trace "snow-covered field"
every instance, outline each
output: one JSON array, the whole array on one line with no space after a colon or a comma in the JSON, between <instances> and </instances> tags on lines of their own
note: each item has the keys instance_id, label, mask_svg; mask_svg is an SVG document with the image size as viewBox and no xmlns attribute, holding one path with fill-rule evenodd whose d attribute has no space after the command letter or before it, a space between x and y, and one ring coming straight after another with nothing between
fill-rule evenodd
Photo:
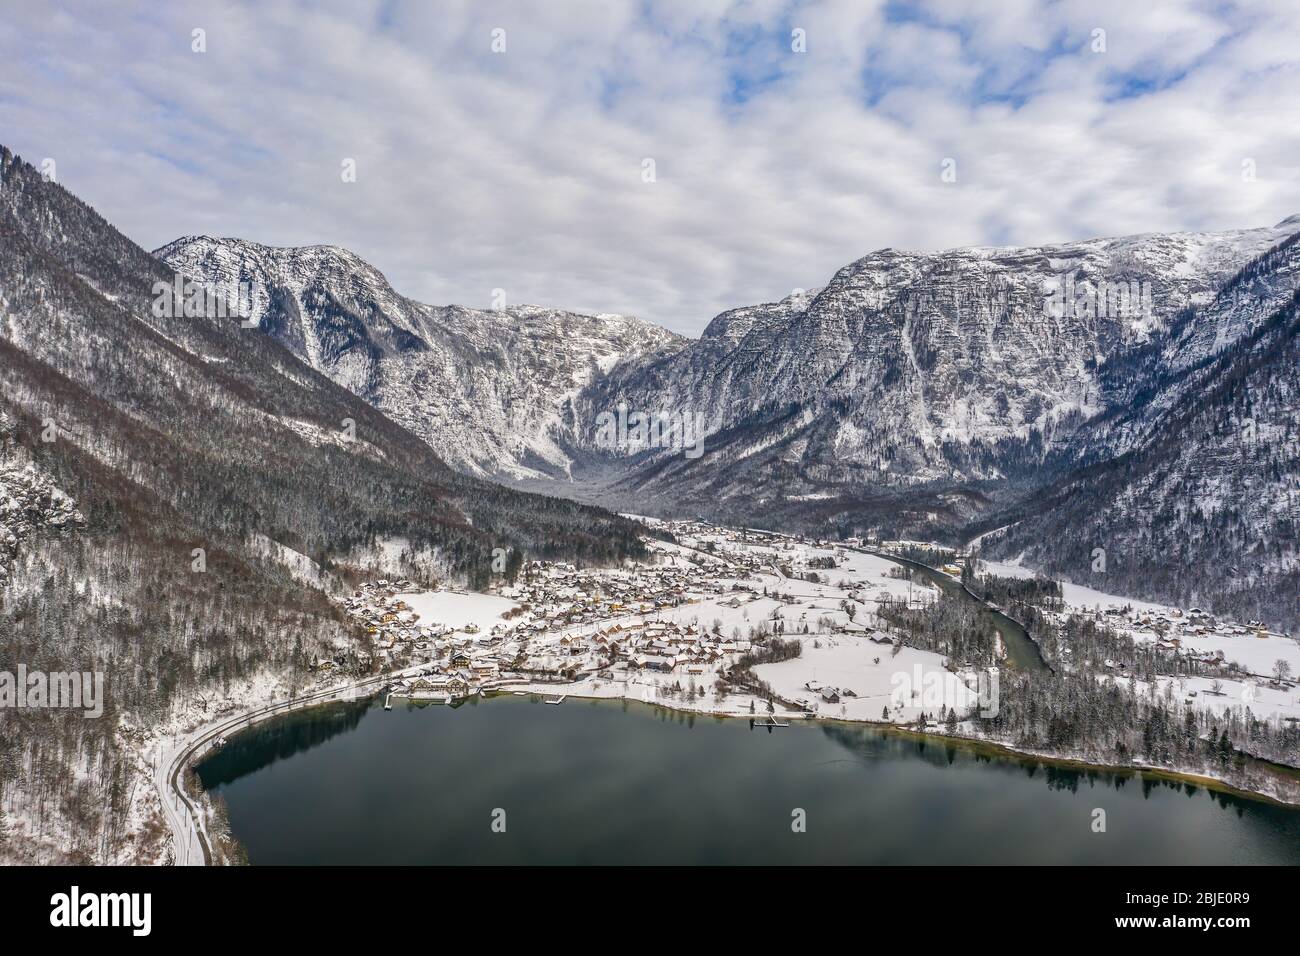
<instances>
[{"instance_id":1,"label":"snow-covered field","mask_svg":"<svg viewBox=\"0 0 1300 956\"><path fill-rule=\"evenodd\" d=\"M420 622L439 622L455 630L473 624L486 631L496 624L501 623L501 616L519 605L515 602L499 596L476 593L441 590L416 594L404 595L404 600L419 616Z\"/></svg>"},{"instance_id":2,"label":"snow-covered field","mask_svg":"<svg viewBox=\"0 0 1300 956\"><path fill-rule=\"evenodd\" d=\"M1129 607L1138 612L1169 612L1173 610L1170 606L1098 591L1092 588L1061 581L1063 597L1067 605L1075 609L1093 611ZM981 560L980 565L982 569L999 576L1026 579L1035 577L1036 571L1017 563Z\"/></svg>"},{"instance_id":3,"label":"snow-covered field","mask_svg":"<svg viewBox=\"0 0 1300 956\"><path fill-rule=\"evenodd\" d=\"M841 634L817 639L804 638L801 656L793 660L756 666L755 673L784 698L811 700L820 716L852 720L912 722L923 712L937 718L942 707L952 706L964 714L978 702L973 674L963 679L945 669L941 655L908 647L900 647L895 655L892 647L875 643L862 636ZM839 693L839 703L820 701L817 692L808 688L834 687ZM942 687L941 699L927 700L925 687Z\"/></svg>"},{"instance_id":4,"label":"snow-covered field","mask_svg":"<svg viewBox=\"0 0 1300 956\"><path fill-rule=\"evenodd\" d=\"M1219 694L1214 693L1216 679L1204 677L1161 677L1156 680L1156 693L1161 696L1169 695L1173 700L1192 705L1220 716L1233 709L1243 712L1248 708L1255 717L1261 720L1270 720L1291 718L1300 720L1300 688L1280 689L1262 681L1222 679L1217 681ZM1150 689L1146 681L1135 681L1136 688L1141 692ZM1116 678L1106 678L1110 680L1123 680Z\"/></svg>"},{"instance_id":5,"label":"snow-covered field","mask_svg":"<svg viewBox=\"0 0 1300 956\"><path fill-rule=\"evenodd\" d=\"M1242 669L1251 674L1266 676L1272 674L1275 664L1279 659L1285 660L1290 664L1292 677L1300 676L1300 644L1293 639L1272 635L1262 639L1252 632L1247 634L1230 634L1182 635L1181 640L1183 648L1206 652L1222 651L1226 661L1238 664ZM1142 639L1140 630L1135 636Z\"/></svg>"},{"instance_id":6,"label":"snow-covered field","mask_svg":"<svg viewBox=\"0 0 1300 956\"><path fill-rule=\"evenodd\" d=\"M939 708L921 701L922 684L943 679L949 688L944 703L962 710L976 703L974 678L970 674L964 682L944 668L942 656L904 646L895 655L891 646L870 640L864 631L875 624L876 600L886 594L896 598L927 602L937 597L936 589L887 576L896 563L859 552L840 552L838 567L816 572L829 583L814 583L796 578L785 578L774 572L757 574L747 580L754 586L794 599L793 603L761 596L732 607L733 597L725 594L660 611L659 618L713 630L716 624L723 635L747 635L750 628L766 622L769 627L781 623L784 639L798 639L803 647L799 658L756 666L754 673L784 699L809 701L818 715L853 720L912 722L922 710L934 714ZM744 549L774 563L805 562L812 558L833 556L833 551L806 545L773 546L749 544ZM823 702L814 688L828 687L852 692L837 703ZM852 623L840 603L849 598L856 611ZM918 692L914 701L904 689L904 684ZM718 712L734 712L734 707L708 708ZM850 633L834 633L834 628L852 628ZM894 700L895 687L899 687L900 708Z\"/></svg>"},{"instance_id":7,"label":"snow-covered field","mask_svg":"<svg viewBox=\"0 0 1300 956\"><path fill-rule=\"evenodd\" d=\"M1177 634L1181 650L1205 654L1222 653L1225 661L1236 664L1246 673L1262 676L1271 675L1278 659L1289 662L1293 677L1300 676L1300 641L1272 632L1261 638L1255 629L1225 624L1222 628L1198 635L1189 628L1179 626ZM1173 621L1186 620L1185 611L1170 606L1102 592L1088 587L1062 582L1063 597L1067 607L1078 612L1104 612L1110 609L1131 608L1133 616L1163 617ZM981 566L991 573L1005 577L1032 578L1035 572L1019 564L981 560ZM1158 641L1159 635L1148 626L1133 626L1131 617L1110 619L1111 625L1127 631L1135 640L1149 642Z\"/></svg>"}]
</instances>

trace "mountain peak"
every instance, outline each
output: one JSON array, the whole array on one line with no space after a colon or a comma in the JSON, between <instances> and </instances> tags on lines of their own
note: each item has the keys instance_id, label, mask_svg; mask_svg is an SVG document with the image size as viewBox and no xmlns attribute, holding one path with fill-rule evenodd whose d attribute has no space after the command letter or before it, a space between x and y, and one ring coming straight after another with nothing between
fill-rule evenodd
<instances>
[{"instance_id":1,"label":"mountain peak","mask_svg":"<svg viewBox=\"0 0 1300 956\"><path fill-rule=\"evenodd\" d=\"M212 255L221 251L234 252L280 263L297 262L312 262L332 265L339 261L364 269L378 275L380 271L358 254L343 246L324 244L296 246L277 246L237 237L216 237L208 235L185 235L152 251L155 257L169 262L199 254Z\"/></svg>"},{"instance_id":2,"label":"mountain peak","mask_svg":"<svg viewBox=\"0 0 1300 956\"><path fill-rule=\"evenodd\" d=\"M670 353L684 347L684 339L660 327L623 315L574 311L519 303L499 309L427 305L399 294L378 269L351 251L335 246L274 247L239 239L184 236L158 249L155 255L184 275L222 287L245 284L251 323L338 384L372 402L390 418L418 435L456 467L474 474L502 474L523 479L566 474L571 461L552 435L572 396L624 362Z\"/></svg>"}]
</instances>

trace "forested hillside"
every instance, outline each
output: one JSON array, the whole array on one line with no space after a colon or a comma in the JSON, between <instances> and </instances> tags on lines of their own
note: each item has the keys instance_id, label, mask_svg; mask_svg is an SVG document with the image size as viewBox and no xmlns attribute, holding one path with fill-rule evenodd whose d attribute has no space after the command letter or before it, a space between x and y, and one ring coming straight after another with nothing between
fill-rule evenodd
<instances>
[{"instance_id":1,"label":"forested hillside","mask_svg":"<svg viewBox=\"0 0 1300 956\"><path fill-rule=\"evenodd\" d=\"M186 316L181 302L160 306L155 283L174 284L175 274L61 187L0 147L0 543L0 668L105 672L107 713L98 720L55 710L0 711L0 856L107 861L159 858L162 836L144 774L154 727L178 711L260 681L283 688L301 677L306 662L323 652L346 655L351 638L325 592L369 561L479 585L491 574L494 549L597 563L642 554L637 525L598 509L509 490L453 472L423 442L271 340L240 327L238 317ZM311 575L272 557L295 553L306 557Z\"/></svg>"},{"instance_id":2,"label":"forested hillside","mask_svg":"<svg viewBox=\"0 0 1300 956\"><path fill-rule=\"evenodd\" d=\"M985 528L1006 527L982 540L987 553L1022 558L1036 566L1111 593L1140 594L1186 606L1200 605L1241 620L1261 619L1289 629L1300 625L1300 324L1300 245L1294 236L1249 265L1205 307L1189 310L1145 351L1108 374L1122 386L1125 402L1079 431L1067 452L1081 459L1079 467L1011 509L986 518Z\"/></svg>"}]
</instances>

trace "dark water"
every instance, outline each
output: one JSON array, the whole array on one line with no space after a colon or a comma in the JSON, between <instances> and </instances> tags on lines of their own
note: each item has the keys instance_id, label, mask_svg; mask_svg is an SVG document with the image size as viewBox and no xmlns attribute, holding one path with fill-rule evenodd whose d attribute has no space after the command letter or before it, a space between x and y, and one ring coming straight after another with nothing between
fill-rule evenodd
<instances>
[{"instance_id":1,"label":"dark water","mask_svg":"<svg viewBox=\"0 0 1300 956\"><path fill-rule=\"evenodd\" d=\"M1001 611L992 610L982 601L975 597L960 583L947 574L906 558L868 550L855 549L896 563L916 571L934 583L948 596L970 601L977 605L980 617L999 634L1007 653L1007 661L1015 668L1030 672L1046 672L1050 670L1037 644L1022 625Z\"/></svg>"},{"instance_id":2,"label":"dark water","mask_svg":"<svg viewBox=\"0 0 1300 956\"><path fill-rule=\"evenodd\" d=\"M921 742L864 726L808 722L773 731L749 729L747 721L689 717L641 704L568 700L559 707L511 695L457 707L353 704L300 713L254 728L203 764L199 775L228 802L232 826L254 864L693 863L1300 863L1300 811L1135 774L1092 773L979 753L958 745ZM1092 832L1093 808L1106 810L1106 833ZM806 833L791 832L794 809L805 811ZM493 811L505 810L506 833L492 832Z\"/></svg>"}]
</instances>

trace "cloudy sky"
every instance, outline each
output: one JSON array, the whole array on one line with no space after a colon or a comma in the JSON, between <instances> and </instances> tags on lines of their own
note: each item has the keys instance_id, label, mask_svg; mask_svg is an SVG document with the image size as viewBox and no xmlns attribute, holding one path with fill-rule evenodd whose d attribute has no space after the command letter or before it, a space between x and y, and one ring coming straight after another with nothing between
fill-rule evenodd
<instances>
[{"instance_id":1,"label":"cloudy sky","mask_svg":"<svg viewBox=\"0 0 1300 956\"><path fill-rule=\"evenodd\" d=\"M236 236L277 245L334 244L350 248L386 273L398 291L423 301L488 307L494 288L506 289L507 301L633 314L694 335L720 310L823 284L836 269L882 246L929 249L978 244L1033 244L1132 232L1266 226L1300 209L1300 2L1008 1L959 3L589 0L184 3L4 2L0 26L0 140L32 162L54 158L59 179L147 249L185 234ZM346 160L355 161L355 182L343 181Z\"/></svg>"}]
</instances>

